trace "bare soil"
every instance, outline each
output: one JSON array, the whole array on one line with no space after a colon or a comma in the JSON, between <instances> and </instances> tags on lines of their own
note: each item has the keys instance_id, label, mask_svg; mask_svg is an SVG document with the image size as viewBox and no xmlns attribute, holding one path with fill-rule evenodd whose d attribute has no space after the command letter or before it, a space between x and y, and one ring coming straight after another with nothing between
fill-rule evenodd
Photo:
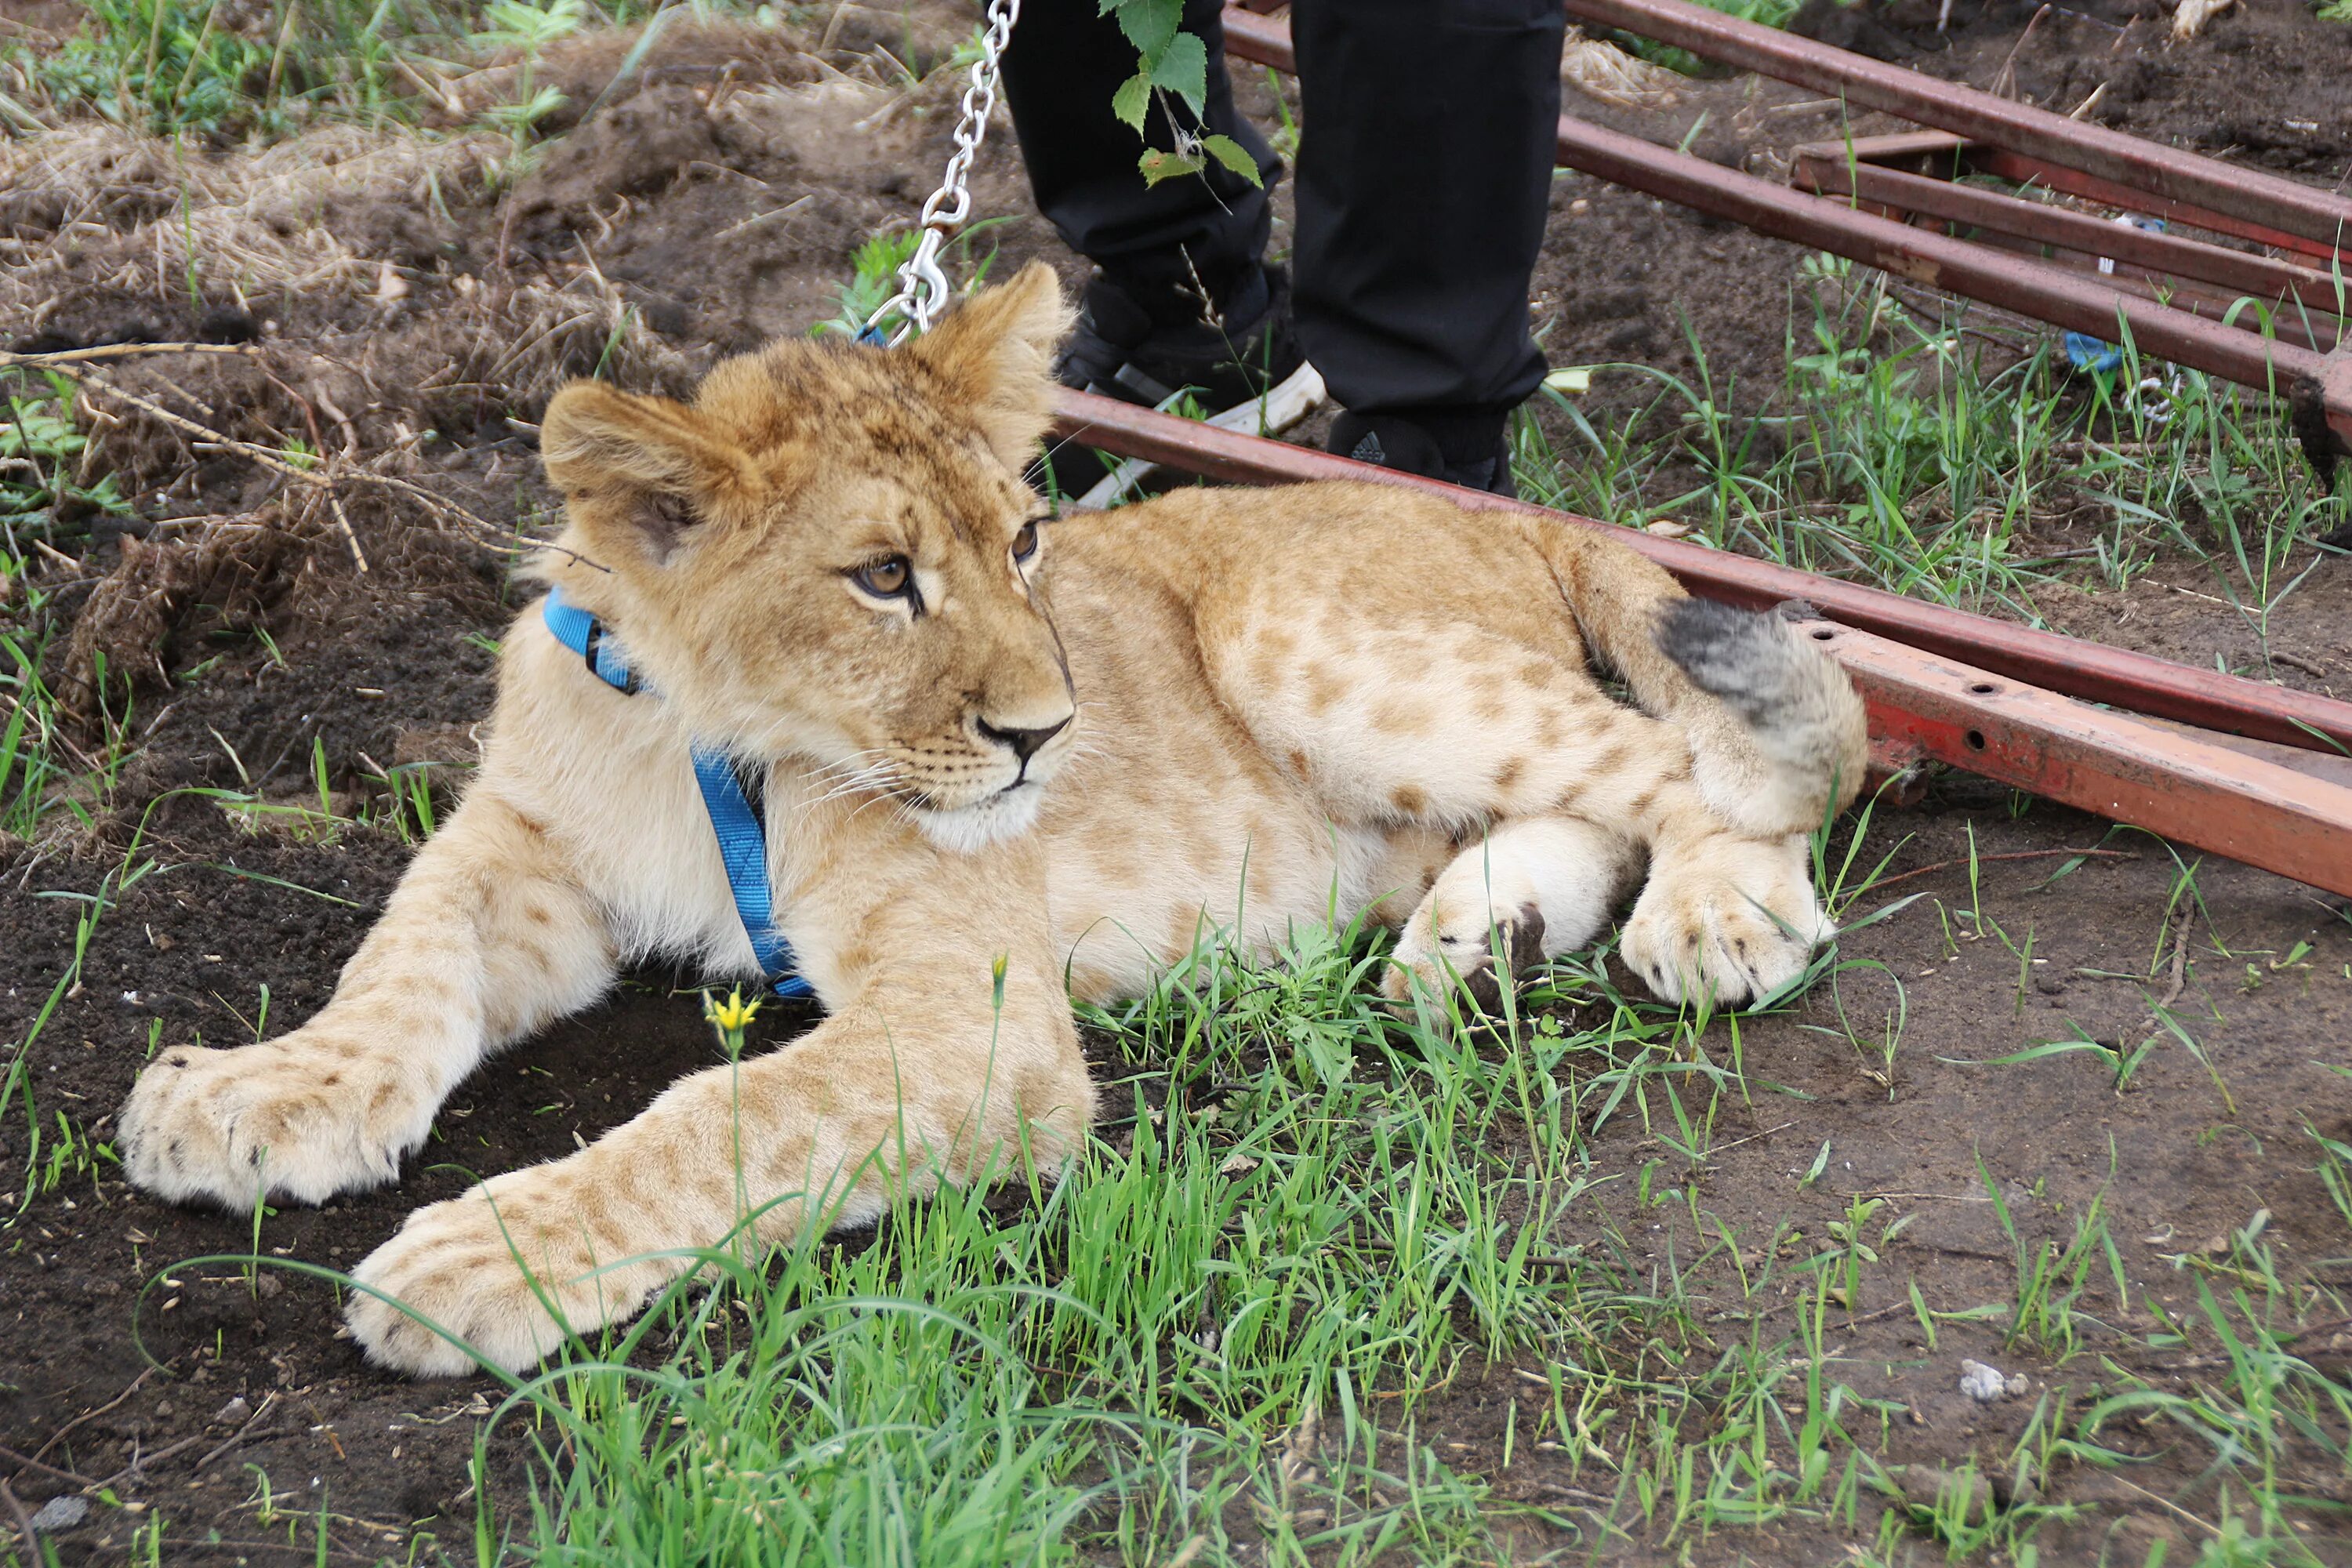
<instances>
[{"instance_id":1,"label":"bare soil","mask_svg":"<svg viewBox=\"0 0 2352 1568\"><path fill-rule=\"evenodd\" d=\"M599 368L635 385L681 388L716 356L829 318L858 242L911 216L944 156L953 83L907 84L970 30L960 7L832 11L827 31L677 28L625 79L626 39L567 45L548 66L572 118L517 178L503 141L320 131L272 153L189 148L183 162L95 124L61 147L1 146L0 341L20 349L194 341L237 352L132 355L100 365L91 471L117 473L137 516L60 529L42 569L64 681L100 746L99 668L135 685L122 784L96 828L1 846L0 977L11 1017L28 1021L75 958L77 896L110 891L79 975L32 1048L30 1098L99 1141L154 1040L249 1038L264 1001L272 1028L315 1009L399 875L408 850L387 830L349 826L325 838L233 817L194 788L315 802L314 747L340 808L373 797L385 767L464 763L488 697L516 536L548 514L530 422L556 384ZM1857 1193L1918 1215L1832 1329L1839 1376L1906 1413L1885 1428L1891 1460L1946 1466L2005 1454L2042 1394L2076 1374L2000 1343L2000 1324L1948 1324L1930 1352L1895 1283L1907 1276L1937 1310L2005 1299L2015 1270L1978 1171L1992 1172L2027 1238L2060 1237L2103 1190L2132 1287L2087 1350L2184 1388L2208 1373L2157 1361L2132 1332L2194 1302L2197 1259L2261 1209L2284 1279L2352 1288L2308 1131L2352 1142L2352 1097L2330 1072L2352 1033L2352 927L2340 902L2243 867L2202 863L2176 1003L2228 1091L2184 1048L2159 1047L2121 1094L2086 1053L2001 1069L1964 1064L2075 1032L2116 1040L2168 986L2176 860L2147 838L1956 779L1878 830L1921 902L1847 939L1845 955L1879 963L1741 1032L1755 1099L1731 1112L1699 1197L1761 1247L1785 1224L1817 1238ZM181 1259L252 1251L254 1219L162 1206L100 1166L35 1197L7 1232L0 1293L0 1468L29 1507L102 1479L138 1511L102 1509L50 1536L63 1563L118 1562L144 1512L168 1516L173 1563L278 1562L298 1554L259 1525L261 1473L283 1507L330 1514L335 1560L402 1558L419 1530L453 1543L472 1528L469 1468L487 1381L416 1384L373 1373L337 1335L331 1291L296 1275ZM1937 72L1988 84L2012 55L2019 90L2064 110L2107 83L2096 115L2133 131L2340 183L2352 134L2352 36L2288 0L2249 0L2197 45L2168 48L2154 9L2088 0L2021 37L2031 7L1960 4L1948 41L1919 0L1903 0L1856 41ZM1687 372L1685 319L1748 407L1780 384L1799 251L1574 175L1562 179L1535 302L1555 363L1630 360ZM348 1265L421 1204L595 1136L714 1049L669 975L640 975L605 1005L506 1054L458 1090L434 1144L396 1190L261 1217L263 1255ZM2108 1435L2150 1461L2132 1480L2063 1471L2042 1484L2085 1511L2045 1542L2044 1560L2142 1562L2153 1539L2200 1540L2163 1500L2211 1518L2215 1479L2177 1430ZM2120 595L2054 589L2042 607L2065 630L2198 663L2249 663L2252 636L2199 569L2178 566ZM1835 121L1798 90L1737 78L1697 84L1661 113L1583 107L1597 119L1763 171ZM1490 1367L1424 1409L1423 1435L1505 1494L1572 1513L1591 1500L1541 1449L1502 1450L1520 1369ZM2307 662L2281 679L2341 690L2352 672L2345 567L2328 562L2271 625L2271 642ZM1028 209L1009 134L996 136L973 183L1000 268L1043 254L1075 282L1082 268ZM1692 1253L1685 1213L1635 1205L1620 1184L1593 1216L1642 1268ZM1972 901L1964 857L2102 845L2131 853L2044 884L2062 858L1992 859L1974 897L2032 961L1944 918ZM1829 1536L1759 1531L1702 1547L1707 1557L1816 1563L1840 1552ZM1701 1327L1709 1342L1780 1342L1798 1306L1778 1299ZM2026 1374L2026 1396L1980 1407L1957 1393L1962 1354ZM1631 1173L1663 1152L1630 1112L1596 1131L1596 1156ZM1839 1011L1867 1038L1895 1003L1889 973L1905 987L1909 1018L1891 1066L1847 1040ZM253 461L235 442L317 451L329 489ZM0 1171L24 1165L25 1117L0 1119ZM1246 72L1242 101L1271 126L1277 87ZM2343 1505L2343 1480L2315 1463L2294 1488ZM803 1022L782 1011L760 1021L770 1044Z\"/></svg>"}]
</instances>

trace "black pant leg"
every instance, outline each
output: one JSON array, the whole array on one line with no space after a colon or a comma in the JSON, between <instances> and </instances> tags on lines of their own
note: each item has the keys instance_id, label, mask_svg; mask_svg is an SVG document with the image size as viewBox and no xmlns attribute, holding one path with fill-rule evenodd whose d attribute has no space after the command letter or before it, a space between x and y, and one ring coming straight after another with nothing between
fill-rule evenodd
<instances>
[{"instance_id":1,"label":"black pant leg","mask_svg":"<svg viewBox=\"0 0 2352 1568\"><path fill-rule=\"evenodd\" d=\"M1113 17L1099 16L1097 0L1027 0L1003 58L1003 88L1038 207L1071 247L1097 263L1111 279L1140 294L1191 287L1194 272L1217 298L1261 258L1271 228L1270 194L1283 165L1235 109L1224 67L1219 0L1185 0L1182 26L1209 47L1205 129L1230 136L1254 154L1265 184L1257 188L1212 162L1203 178L1178 177L1149 188L1136 167L1145 142L1110 110L1113 93L1136 69L1137 55ZM1166 116L1156 103L1145 117L1151 145L1169 151L1173 145Z\"/></svg>"},{"instance_id":2,"label":"black pant leg","mask_svg":"<svg viewBox=\"0 0 2352 1568\"><path fill-rule=\"evenodd\" d=\"M1295 312L1300 342L1340 404L1359 413L1403 415L1428 428L1456 462L1491 456L1499 416L1535 390L1547 367L1528 330L1527 293L1546 223L1560 98L1559 64L1566 16L1557 0L1293 0L1292 17L1304 103L1297 190Z\"/></svg>"}]
</instances>

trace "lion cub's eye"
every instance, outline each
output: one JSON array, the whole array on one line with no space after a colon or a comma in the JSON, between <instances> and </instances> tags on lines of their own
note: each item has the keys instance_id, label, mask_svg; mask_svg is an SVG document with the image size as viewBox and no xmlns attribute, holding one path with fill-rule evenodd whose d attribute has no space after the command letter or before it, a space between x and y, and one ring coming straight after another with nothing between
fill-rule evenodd
<instances>
[{"instance_id":1,"label":"lion cub's eye","mask_svg":"<svg viewBox=\"0 0 2352 1568\"><path fill-rule=\"evenodd\" d=\"M857 569L851 574L854 582L866 592L881 598L895 598L906 595L912 582L911 567L906 557L894 555Z\"/></svg>"},{"instance_id":2,"label":"lion cub's eye","mask_svg":"<svg viewBox=\"0 0 2352 1568\"><path fill-rule=\"evenodd\" d=\"M1039 543L1039 530L1034 521L1024 524L1013 538L1011 548L1013 560L1017 563L1024 563L1034 556Z\"/></svg>"}]
</instances>

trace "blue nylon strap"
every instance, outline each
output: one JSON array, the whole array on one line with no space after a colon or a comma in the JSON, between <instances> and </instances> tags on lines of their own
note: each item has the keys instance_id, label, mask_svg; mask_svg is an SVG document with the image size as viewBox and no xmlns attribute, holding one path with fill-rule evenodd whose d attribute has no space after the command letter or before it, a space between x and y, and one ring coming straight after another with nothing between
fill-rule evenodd
<instances>
[{"instance_id":1,"label":"blue nylon strap","mask_svg":"<svg viewBox=\"0 0 2352 1568\"><path fill-rule=\"evenodd\" d=\"M794 972L795 955L776 927L768 866L763 811L755 807L731 759L722 752L696 744L692 752L693 770L721 853L736 910L762 970L779 996L794 999L814 996L813 987ZM595 616L566 601L559 590L551 588L542 603L542 621L561 644L581 656L590 670L609 686L625 694L644 689L620 653L605 637Z\"/></svg>"},{"instance_id":2,"label":"blue nylon strap","mask_svg":"<svg viewBox=\"0 0 2352 1568\"><path fill-rule=\"evenodd\" d=\"M767 847L762 816L754 810L731 757L698 745L692 754L694 773L720 848L738 915L751 941L763 973L772 978L779 994L802 997L813 994L807 984L793 973L794 953L776 929L767 864Z\"/></svg>"},{"instance_id":3,"label":"blue nylon strap","mask_svg":"<svg viewBox=\"0 0 2352 1568\"><path fill-rule=\"evenodd\" d=\"M542 618L549 630L564 646L582 656L590 670L608 685L625 693L635 693L640 685L617 649L608 645L596 616L565 600L559 590L551 588L542 603Z\"/></svg>"}]
</instances>

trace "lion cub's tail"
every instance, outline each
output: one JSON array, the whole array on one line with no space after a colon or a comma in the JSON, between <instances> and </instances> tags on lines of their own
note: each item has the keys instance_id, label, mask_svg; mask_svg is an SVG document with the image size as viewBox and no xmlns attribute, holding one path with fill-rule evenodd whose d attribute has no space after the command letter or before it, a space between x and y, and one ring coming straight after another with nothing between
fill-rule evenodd
<instances>
[{"instance_id":1,"label":"lion cub's tail","mask_svg":"<svg viewBox=\"0 0 2352 1568\"><path fill-rule=\"evenodd\" d=\"M1690 738L1696 783L1715 813L1747 831L1775 836L1812 830L1852 801L1861 787L1868 751L1864 710L1842 668L1792 626L1775 615L1754 613L1689 596L1663 569L1618 542L1574 524L1546 524L1538 529L1591 651L1620 675L1643 710L1683 727Z\"/></svg>"}]
</instances>

